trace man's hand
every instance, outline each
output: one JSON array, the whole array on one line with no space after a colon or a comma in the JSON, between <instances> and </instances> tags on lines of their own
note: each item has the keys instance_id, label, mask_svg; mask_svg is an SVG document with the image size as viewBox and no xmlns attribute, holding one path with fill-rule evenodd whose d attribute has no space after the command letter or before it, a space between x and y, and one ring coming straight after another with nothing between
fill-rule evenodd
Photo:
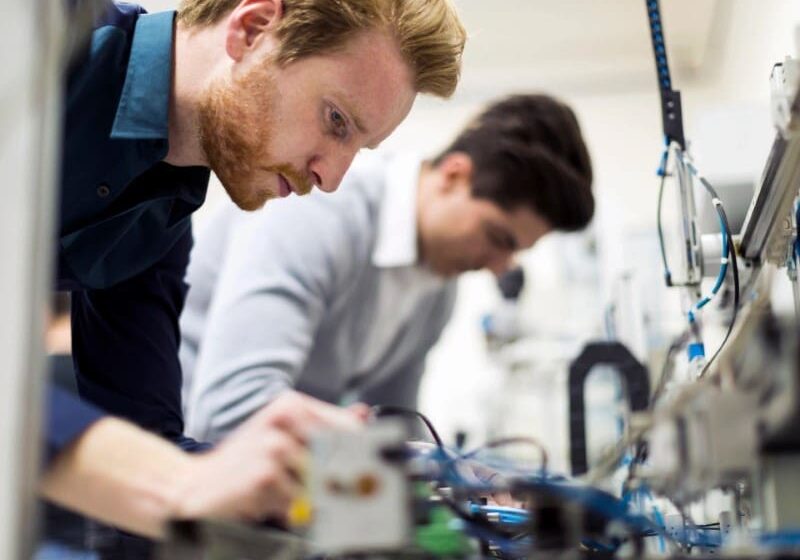
<instances>
[{"instance_id":1,"label":"man's hand","mask_svg":"<svg viewBox=\"0 0 800 560\"><path fill-rule=\"evenodd\" d=\"M262 409L227 437L216 449L195 458L195 464L179 495L177 516L182 518L221 517L254 520L269 518L284 520L291 501L301 491L301 478L306 460L306 446L311 436L320 429L357 429L364 423L358 410L342 409L296 392L287 392Z\"/></svg>"}]
</instances>

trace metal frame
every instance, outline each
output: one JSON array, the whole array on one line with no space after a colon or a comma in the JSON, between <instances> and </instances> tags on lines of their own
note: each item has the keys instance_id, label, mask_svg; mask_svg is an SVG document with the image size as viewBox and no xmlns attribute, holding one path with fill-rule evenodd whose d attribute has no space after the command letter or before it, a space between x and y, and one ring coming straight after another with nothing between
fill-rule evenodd
<instances>
[{"instance_id":1,"label":"metal frame","mask_svg":"<svg viewBox=\"0 0 800 560\"><path fill-rule=\"evenodd\" d=\"M782 237L786 238L785 228L778 227L778 223L792 214L792 204L800 188L800 135L791 132L785 136L778 133L774 141L763 172L759 186L748 210L742 230L740 253L744 258L758 263L777 259L776 264L784 264L781 260L785 255L785 249L771 247ZM796 129L800 115L800 91L798 91L790 108L790 121L787 126L788 131Z\"/></svg>"},{"instance_id":2,"label":"metal frame","mask_svg":"<svg viewBox=\"0 0 800 560\"><path fill-rule=\"evenodd\" d=\"M40 435L45 363L42 337L48 292L52 285L52 240L61 97L60 78L62 31L65 25L62 3L45 0L28 1L1 0L3 16L0 20L0 48L8 54L0 80L0 91L3 97L0 106L0 173L3 178L3 202L0 206L0 258L4 264L0 278L0 292L3 296L0 330L0 457L0 520L0 558L28 558L32 554L36 532L34 497L40 469Z\"/></svg>"}]
</instances>

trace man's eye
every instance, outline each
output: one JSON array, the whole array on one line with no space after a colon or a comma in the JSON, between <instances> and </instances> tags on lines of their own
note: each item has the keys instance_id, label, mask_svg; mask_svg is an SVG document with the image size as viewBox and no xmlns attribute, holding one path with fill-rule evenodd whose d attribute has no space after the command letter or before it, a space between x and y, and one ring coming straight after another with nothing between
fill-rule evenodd
<instances>
[{"instance_id":1,"label":"man's eye","mask_svg":"<svg viewBox=\"0 0 800 560\"><path fill-rule=\"evenodd\" d=\"M331 128L334 135L340 138L345 138L347 135L347 123L345 118L339 111L335 109L330 109L330 116Z\"/></svg>"},{"instance_id":2,"label":"man's eye","mask_svg":"<svg viewBox=\"0 0 800 560\"><path fill-rule=\"evenodd\" d=\"M500 247L502 244L502 240L498 234L490 229L485 230L485 234L490 244L496 247Z\"/></svg>"},{"instance_id":3,"label":"man's eye","mask_svg":"<svg viewBox=\"0 0 800 560\"><path fill-rule=\"evenodd\" d=\"M514 250L514 243L508 237L493 230L488 230L487 235L489 242L496 248L503 250Z\"/></svg>"}]
</instances>

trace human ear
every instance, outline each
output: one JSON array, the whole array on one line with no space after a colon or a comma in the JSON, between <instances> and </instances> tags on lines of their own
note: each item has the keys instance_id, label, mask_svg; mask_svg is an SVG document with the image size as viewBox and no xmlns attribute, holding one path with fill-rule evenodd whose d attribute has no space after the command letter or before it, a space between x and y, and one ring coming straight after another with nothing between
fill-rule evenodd
<instances>
[{"instance_id":1,"label":"human ear","mask_svg":"<svg viewBox=\"0 0 800 560\"><path fill-rule=\"evenodd\" d=\"M471 157L463 152L452 152L444 157L439 164L438 168L444 179L443 183L446 190L450 191L465 187L470 188L474 164Z\"/></svg>"},{"instance_id":2,"label":"human ear","mask_svg":"<svg viewBox=\"0 0 800 560\"><path fill-rule=\"evenodd\" d=\"M240 62L247 52L253 50L264 36L275 28L283 15L283 0L243 0L231 13L227 20L226 49L227 54L235 61Z\"/></svg>"}]
</instances>

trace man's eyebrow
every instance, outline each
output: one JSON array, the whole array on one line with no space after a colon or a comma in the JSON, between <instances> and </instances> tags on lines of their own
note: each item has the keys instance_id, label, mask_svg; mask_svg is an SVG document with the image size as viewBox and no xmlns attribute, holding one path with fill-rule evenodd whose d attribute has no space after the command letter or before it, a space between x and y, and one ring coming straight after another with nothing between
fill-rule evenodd
<instances>
[{"instance_id":1,"label":"man's eyebrow","mask_svg":"<svg viewBox=\"0 0 800 560\"><path fill-rule=\"evenodd\" d=\"M362 120L353 112L349 111L354 124L358 131L363 135L367 135L367 131L364 125Z\"/></svg>"},{"instance_id":2,"label":"man's eyebrow","mask_svg":"<svg viewBox=\"0 0 800 560\"><path fill-rule=\"evenodd\" d=\"M367 131L361 119L351 106L342 100L338 101L338 103L347 114L353 122L356 128L362 135L366 135Z\"/></svg>"}]
</instances>

